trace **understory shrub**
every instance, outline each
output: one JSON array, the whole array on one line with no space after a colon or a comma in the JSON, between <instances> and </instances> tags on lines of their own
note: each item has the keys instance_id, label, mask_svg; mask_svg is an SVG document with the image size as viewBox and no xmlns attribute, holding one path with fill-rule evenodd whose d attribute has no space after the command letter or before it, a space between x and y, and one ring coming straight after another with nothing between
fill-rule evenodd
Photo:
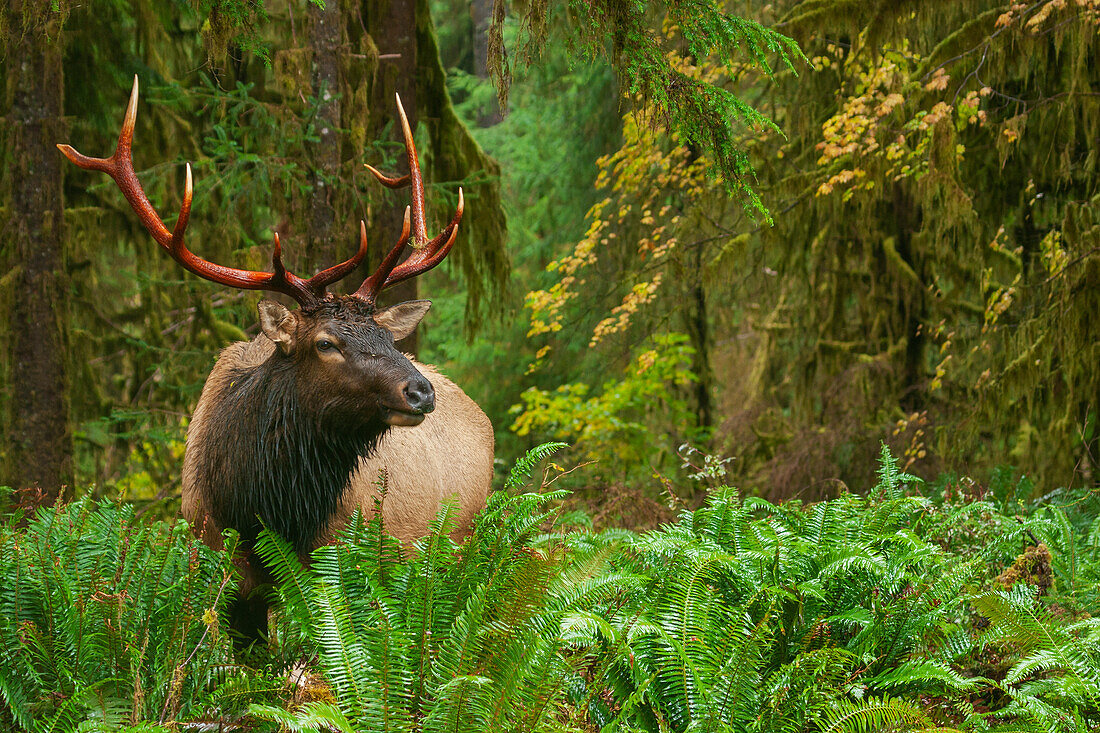
<instances>
[{"instance_id":1,"label":"understory shrub","mask_svg":"<svg viewBox=\"0 0 1100 733\"><path fill-rule=\"evenodd\" d=\"M1057 492L1034 504L1014 493L955 479L932 489L902 471L884 448L877 483L865 496L847 493L827 502L773 504L721 486L710 490L706 504L653 531L562 532L555 528L564 495L528 478L559 445L546 445L522 459L461 544L450 539L456 510L448 505L411 555L386 534L379 512L355 520L304 564L281 537L264 531L256 548L276 574L279 605L267 658L236 660L217 616L234 583L231 562L191 539L186 525L137 522L130 507L83 501L38 514L25 529L10 521L0 537L0 722L30 730L185 729L194 724L261 730L324 731L732 731L839 733L843 731L1096 731L1100 721L1100 528L1095 491ZM317 682L304 691L287 682L289 666L311 670Z\"/></svg>"},{"instance_id":2,"label":"understory shrub","mask_svg":"<svg viewBox=\"0 0 1100 733\"><path fill-rule=\"evenodd\" d=\"M260 549L279 577L288 630L314 649L336 701L307 704L294 711L258 706L254 712L293 729L497 731L583 730L638 731L1086 730L1099 723L1097 625L1085 616L1099 573L1096 518L1081 538L1064 510L1051 506L1008 511L995 501L955 502L921 495L919 480L902 472L884 448L878 482L866 497L851 494L805 507L796 502L777 505L719 487L703 507L654 532L559 533L546 530L561 492L494 495L468 543L456 548L447 537L451 513L443 513L415 556L404 562L378 519L350 526L334 546L319 549L306 569L277 536L265 535ZM1011 588L991 584L1017 554L1041 544L1051 556L1052 592L1041 597L1028 576ZM985 514L997 519L978 524L964 553L940 543L954 528ZM1054 594L1076 610L1051 611Z\"/></svg>"},{"instance_id":3,"label":"understory shrub","mask_svg":"<svg viewBox=\"0 0 1100 733\"><path fill-rule=\"evenodd\" d=\"M193 537L186 522L142 522L131 505L83 500L40 510L21 528L15 516L0 527L0 720L0 729L15 727L31 731L115 731L128 724L147 722L165 724L197 714L209 697L208 690L217 680L219 669L231 661L231 648L219 622L220 609L235 590L235 577L228 554L211 550Z\"/></svg>"}]
</instances>

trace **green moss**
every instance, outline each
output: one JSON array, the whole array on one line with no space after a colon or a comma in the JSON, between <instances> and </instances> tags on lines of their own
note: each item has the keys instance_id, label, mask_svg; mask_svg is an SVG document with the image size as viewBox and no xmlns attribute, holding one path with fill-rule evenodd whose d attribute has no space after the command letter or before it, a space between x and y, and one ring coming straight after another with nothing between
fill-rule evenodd
<instances>
[{"instance_id":1,"label":"green moss","mask_svg":"<svg viewBox=\"0 0 1100 733\"><path fill-rule=\"evenodd\" d=\"M463 187L466 204L459 240L449 258L462 272L467 294L465 320L467 333L473 333L486 313L500 312L511 269L506 251L507 225L500 196L500 167L482 149L456 115L446 88L446 78L440 58L427 0L417 0L417 98L422 122L427 126L431 142L430 151L425 157L435 182L454 181Z\"/></svg>"}]
</instances>

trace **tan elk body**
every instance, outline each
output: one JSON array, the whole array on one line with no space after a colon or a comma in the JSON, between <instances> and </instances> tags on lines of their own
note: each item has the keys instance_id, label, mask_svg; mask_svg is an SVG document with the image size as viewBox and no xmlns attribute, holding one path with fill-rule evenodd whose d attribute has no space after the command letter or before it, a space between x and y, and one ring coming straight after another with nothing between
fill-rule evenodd
<instances>
[{"instance_id":1,"label":"tan elk body","mask_svg":"<svg viewBox=\"0 0 1100 733\"><path fill-rule=\"evenodd\" d=\"M479 406L456 385L430 366L414 361L414 365L435 387L436 411L419 426L391 430L384 435L373 454L362 458L331 526L343 525L360 508L366 517L372 512L378 492L380 474L386 479L386 494L382 506L383 521L387 531L408 547L417 539L426 535L444 501L457 501L454 536L459 541L469 533L475 516L485 504L492 481L495 441L491 422Z\"/></svg>"},{"instance_id":2,"label":"tan elk body","mask_svg":"<svg viewBox=\"0 0 1100 733\"><path fill-rule=\"evenodd\" d=\"M436 410L419 425L390 430L384 435L371 455L361 458L329 526L329 531L317 539L318 546L332 540L333 531L344 525L359 509L365 518L371 517L380 495L380 479L385 481L386 493L382 508L385 529L407 548L426 534L444 501L457 501L457 512L453 537L460 540L468 531L476 512L484 505L493 475L494 437L490 420L472 399L433 367L414 361L413 366L430 381L435 390ZM210 423L204 413L217 407L234 367L257 364L271 357L276 345L263 334L248 342L237 342L225 348L208 378L191 420L183 470L183 515L194 527L202 527L209 521L204 508L208 503L204 486L197 481L196 465L202 460L201 452ZM210 523L208 544L220 544L220 528Z\"/></svg>"},{"instance_id":3,"label":"tan elk body","mask_svg":"<svg viewBox=\"0 0 1100 733\"><path fill-rule=\"evenodd\" d=\"M224 349L205 385L189 427L183 474L183 513L206 544L221 549L224 529L236 529L242 541L235 562L243 574L229 620L247 643L266 634L270 573L252 548L263 526L285 538L304 561L314 548L329 541L358 508L367 516L375 510L381 476L386 488L381 507L386 529L407 547L424 534L444 501L454 496L459 507L454 535L463 536L488 495L493 469L493 433L488 418L462 390L431 367L413 362L394 343L410 334L431 305L425 299L380 308L375 304L381 290L438 266L454 244L465 205L460 188L455 216L436 238L427 238L423 186L409 124L397 99L410 173L393 179L367 166L383 186L412 189L402 234L374 272L349 296L327 293L325 288L354 271L367 255L366 226L361 221L359 248L351 258L304 280L283 267L278 233L274 238L271 273L241 270L209 262L191 252L184 242L193 196L191 169L187 166L183 202L175 226L169 231L149 201L133 169L131 149L139 90L136 78L115 153L108 159L86 157L67 145L57 146L77 166L109 174L151 235L176 262L199 277L235 288L276 292L292 297L301 307L292 311L270 299L259 302L261 334L250 342L236 343ZM402 262L401 257L410 242L416 248Z\"/></svg>"}]
</instances>

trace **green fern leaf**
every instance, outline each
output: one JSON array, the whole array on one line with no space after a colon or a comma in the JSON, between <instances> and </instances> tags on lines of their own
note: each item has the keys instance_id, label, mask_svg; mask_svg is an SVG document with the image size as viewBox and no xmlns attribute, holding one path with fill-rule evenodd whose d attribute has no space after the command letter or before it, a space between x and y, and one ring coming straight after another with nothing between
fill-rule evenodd
<instances>
[{"instance_id":1,"label":"green fern leaf","mask_svg":"<svg viewBox=\"0 0 1100 733\"><path fill-rule=\"evenodd\" d=\"M559 442L550 442L541 444L530 449L513 466L505 483L505 489L509 490L517 488L524 484L529 478L535 466L561 449L568 447L568 444Z\"/></svg>"}]
</instances>

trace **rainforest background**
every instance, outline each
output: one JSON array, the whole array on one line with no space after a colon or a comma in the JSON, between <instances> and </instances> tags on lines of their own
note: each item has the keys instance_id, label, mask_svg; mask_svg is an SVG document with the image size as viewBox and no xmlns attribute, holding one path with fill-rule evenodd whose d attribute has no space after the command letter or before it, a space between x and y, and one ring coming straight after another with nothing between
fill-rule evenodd
<instances>
[{"instance_id":1,"label":"rainforest background","mask_svg":"<svg viewBox=\"0 0 1100 733\"><path fill-rule=\"evenodd\" d=\"M367 219L376 259L398 231L403 200L372 185L362 163L397 168L393 91L411 108L429 175L432 213L449 211L461 184L471 204L451 264L412 287L436 304L412 348L451 375L491 415L505 463L543 439L570 441L573 462L595 461L569 478L597 503L622 486L656 497L683 443L722 457L739 486L772 498L825 496L872 471L880 440L923 474L1011 465L1047 486L1094 482L1098 452L1097 227L1097 9L1093 3L732 3L726 9L740 25L711 29L695 4L585 6L441 1L426 3L167 2L15 4L4 14L6 97L3 266L3 475L9 485L79 486L140 499L173 494L188 415L218 348L256 332L255 294L218 288L183 273L145 234L111 183L66 164L51 144L63 140L92 155L110 154L134 73L143 83L134 153L146 187L164 217L172 217L181 198L183 161L197 172L192 249L215 261L263 270L277 228L292 267L304 272L340 260L354 245L357 219Z\"/></svg>"},{"instance_id":2,"label":"rainforest background","mask_svg":"<svg viewBox=\"0 0 1100 733\"><path fill-rule=\"evenodd\" d=\"M219 348L255 334L257 292L231 291L183 273L146 234L111 181L65 162L55 142L103 157L112 152L134 75L142 85L133 155L146 192L168 222L179 209L185 161L196 171L189 248L216 263L266 270L276 230L290 269L311 272L348 257L365 218L375 264L399 232L404 194L381 190L362 164L401 172L393 93L410 111L436 225L452 210L462 185L467 212L448 264L392 292L392 301L426 296L435 304L407 349L441 368L481 405L495 424L501 491L477 539L458 562L442 537L410 565L383 554L363 555L374 603L328 619L337 559L305 571L268 539L289 608L283 662L305 647L327 664L358 637L368 655L324 668L337 708L250 709L287 728L343 714L357 726L387 706L355 708L369 693L351 683L376 673L377 612L393 594L435 606L424 582L489 590L463 612L456 594L432 624L478 637L483 658L421 645L419 675L442 659L432 694L403 693L404 725L477 727L452 705L482 697L505 672L517 697L474 712L487 729L546 699L552 721L588 729L842 729L1013 724L1095 730L1100 672L1095 654L1100 380L1100 3L1096 0L778 0L774 2L474 0L52 0L5 0L0 10L4 88L0 134L0 479L9 516L0 575L85 574L94 555L127 567L131 532L168 572L140 582L151 605L160 581L209 588L177 609L161 671L166 698L147 697L137 667L94 685L68 666L56 684L43 670L73 650L74 619L20 621L21 596L0 588L8 666L37 648L25 680L0 679L6 722L31 727L30 689L63 690L36 707L51 720L110 720L107 689L125 679L128 720L184 721L230 657L216 614L233 582L224 556L207 556L175 525L186 423ZM545 679L494 646L503 628L538 648ZM106 586L43 585L37 598L102 598L125 575L103 569ZM66 561L23 564L19 548L33 547ZM60 518L90 538L75 546L51 523ZM115 635L96 654L119 642L119 659L146 658ZM405 641L420 615L388 618ZM550 516L577 533L551 541ZM714 610L692 634L695 607ZM507 595L527 586L543 590L537 599ZM581 595L554 594L583 579ZM677 682L661 670L693 669ZM803 718L783 718L795 698Z\"/></svg>"},{"instance_id":3,"label":"rainforest background","mask_svg":"<svg viewBox=\"0 0 1100 733\"><path fill-rule=\"evenodd\" d=\"M739 486L772 497L823 497L871 470L880 439L924 473L1013 465L1045 485L1090 483L1096 470L1097 350L1097 8L1091 3L732 3L727 10L744 25L722 31L683 23L693 3L643 8L618 20L613 7L440 2L434 3L270 3L202 2L14 4L4 15L6 95L3 276L3 474L10 485L85 486L142 499L174 492L187 417L218 348L255 332L255 293L231 292L188 277L157 249L108 182L67 165L51 144L63 140L92 155L110 154L134 73L144 82L134 154L147 189L166 218L179 206L184 160L197 171L193 249L212 260L262 270L277 228L292 266L302 272L335 261L354 245L355 223L365 217L378 252L397 234L402 201L372 185L362 163L396 167L392 92L401 92L414 113L436 212L447 211L463 184L471 205L451 264L415 286L436 304L412 349L453 376L491 415L505 462L542 439L567 440L577 461L596 461L571 478L594 502L618 485L655 495L683 443L726 457Z\"/></svg>"}]
</instances>

